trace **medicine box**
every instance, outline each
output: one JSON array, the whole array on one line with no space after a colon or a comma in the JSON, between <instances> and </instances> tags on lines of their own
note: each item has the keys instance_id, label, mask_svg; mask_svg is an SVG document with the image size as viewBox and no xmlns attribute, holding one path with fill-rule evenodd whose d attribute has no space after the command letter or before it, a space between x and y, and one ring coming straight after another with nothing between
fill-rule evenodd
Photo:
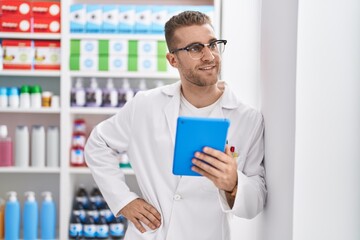
<instances>
[{"instance_id":1,"label":"medicine box","mask_svg":"<svg viewBox=\"0 0 360 240\"><path fill-rule=\"evenodd\" d=\"M118 5L103 5L103 12L102 17L103 15L102 26L102 32L107 33L115 33L117 32L118 20L119 12Z\"/></svg>"},{"instance_id":2,"label":"medicine box","mask_svg":"<svg viewBox=\"0 0 360 240\"><path fill-rule=\"evenodd\" d=\"M85 31L91 33L98 33L101 31L102 25L102 19L103 21L102 14L102 5L92 4L88 4L90 5L86 5L86 24Z\"/></svg>"},{"instance_id":3,"label":"medicine box","mask_svg":"<svg viewBox=\"0 0 360 240\"><path fill-rule=\"evenodd\" d=\"M31 5L30 1L10 0L1 0L0 3L1 8L2 16L10 15L18 17L30 17L32 14L31 9Z\"/></svg>"},{"instance_id":4,"label":"medicine box","mask_svg":"<svg viewBox=\"0 0 360 240\"><path fill-rule=\"evenodd\" d=\"M42 69L55 70L59 70L60 68L60 59L61 55L60 50L60 41L35 40L34 43L34 69Z\"/></svg>"},{"instance_id":5,"label":"medicine box","mask_svg":"<svg viewBox=\"0 0 360 240\"><path fill-rule=\"evenodd\" d=\"M155 40L139 40L138 43L138 55L141 56L156 56L157 54L157 41Z\"/></svg>"},{"instance_id":6,"label":"medicine box","mask_svg":"<svg viewBox=\"0 0 360 240\"><path fill-rule=\"evenodd\" d=\"M79 70L84 71L97 71L98 69L98 64L99 60L97 55L80 55L80 57Z\"/></svg>"},{"instance_id":7,"label":"medicine box","mask_svg":"<svg viewBox=\"0 0 360 240\"><path fill-rule=\"evenodd\" d=\"M36 17L38 18L33 18L33 32L42 33L60 33L60 20L58 19L50 18L46 18Z\"/></svg>"},{"instance_id":8,"label":"medicine box","mask_svg":"<svg viewBox=\"0 0 360 240\"><path fill-rule=\"evenodd\" d=\"M110 55L109 58L109 71L113 71L126 72L128 69L128 57L123 55Z\"/></svg>"},{"instance_id":9,"label":"medicine box","mask_svg":"<svg viewBox=\"0 0 360 240\"><path fill-rule=\"evenodd\" d=\"M70 7L70 32L75 33L81 33L85 32L86 16L86 5L82 4L72 4Z\"/></svg>"},{"instance_id":10,"label":"medicine box","mask_svg":"<svg viewBox=\"0 0 360 240\"><path fill-rule=\"evenodd\" d=\"M32 2L32 13L34 18L51 18L60 20L61 10L60 2Z\"/></svg>"},{"instance_id":11,"label":"medicine box","mask_svg":"<svg viewBox=\"0 0 360 240\"><path fill-rule=\"evenodd\" d=\"M145 34L150 33L151 33L152 15L151 14L151 7L146 5L137 5L135 10L136 10L135 29L135 33Z\"/></svg>"},{"instance_id":12,"label":"medicine box","mask_svg":"<svg viewBox=\"0 0 360 240\"><path fill-rule=\"evenodd\" d=\"M80 40L80 49L79 54L84 55L97 55L99 54L98 41L99 40L91 39L84 39Z\"/></svg>"},{"instance_id":13,"label":"medicine box","mask_svg":"<svg viewBox=\"0 0 360 240\"><path fill-rule=\"evenodd\" d=\"M164 6L157 6L157 5L151 7L152 12L152 16L151 23L152 21L151 29L151 33L158 34L164 34L164 28L165 24L168 19L168 12L166 7Z\"/></svg>"},{"instance_id":14,"label":"medicine box","mask_svg":"<svg viewBox=\"0 0 360 240\"><path fill-rule=\"evenodd\" d=\"M123 33L134 33L135 25L135 16L136 18L135 11L135 6L133 5L119 5L118 27L118 32Z\"/></svg>"},{"instance_id":15,"label":"medicine box","mask_svg":"<svg viewBox=\"0 0 360 240\"><path fill-rule=\"evenodd\" d=\"M23 32L23 33L27 32L31 32L31 20L30 16L21 17L16 17L16 15L10 16L11 15L8 15L0 17L0 31L3 32Z\"/></svg>"},{"instance_id":16,"label":"medicine box","mask_svg":"<svg viewBox=\"0 0 360 240\"><path fill-rule=\"evenodd\" d=\"M29 70L32 68L33 54L34 56L33 51L32 44L31 40L3 40L2 45L3 43L3 69L23 69Z\"/></svg>"},{"instance_id":17,"label":"medicine box","mask_svg":"<svg viewBox=\"0 0 360 240\"><path fill-rule=\"evenodd\" d=\"M129 51L128 49L129 47L128 40L122 39L110 39L109 42L109 49L110 55L121 55L125 56L128 55Z\"/></svg>"}]
</instances>

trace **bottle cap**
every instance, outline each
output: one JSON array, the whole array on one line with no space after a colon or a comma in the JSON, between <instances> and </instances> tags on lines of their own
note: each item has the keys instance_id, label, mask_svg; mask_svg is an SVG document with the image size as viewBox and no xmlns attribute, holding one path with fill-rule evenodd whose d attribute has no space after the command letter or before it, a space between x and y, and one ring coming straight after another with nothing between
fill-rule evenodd
<instances>
[{"instance_id":1,"label":"bottle cap","mask_svg":"<svg viewBox=\"0 0 360 240\"><path fill-rule=\"evenodd\" d=\"M39 85L35 85L31 87L31 91L30 91L32 94L37 93L41 93L42 91L41 86Z\"/></svg>"},{"instance_id":2,"label":"bottle cap","mask_svg":"<svg viewBox=\"0 0 360 240\"><path fill-rule=\"evenodd\" d=\"M16 87L11 87L9 88L8 89L8 96L14 96L19 95L19 89Z\"/></svg>"},{"instance_id":3,"label":"bottle cap","mask_svg":"<svg viewBox=\"0 0 360 240\"><path fill-rule=\"evenodd\" d=\"M16 201L17 199L17 193L13 191L10 191L9 193L8 191L6 195L8 196L8 200L11 201Z\"/></svg>"},{"instance_id":4,"label":"bottle cap","mask_svg":"<svg viewBox=\"0 0 360 240\"><path fill-rule=\"evenodd\" d=\"M52 201L52 193L49 191L44 191L46 192L42 192L42 195L44 199L44 201Z\"/></svg>"},{"instance_id":5,"label":"bottle cap","mask_svg":"<svg viewBox=\"0 0 360 240\"><path fill-rule=\"evenodd\" d=\"M6 138L8 134L8 130L6 125L0 125L0 137L2 138Z\"/></svg>"},{"instance_id":6,"label":"bottle cap","mask_svg":"<svg viewBox=\"0 0 360 240\"><path fill-rule=\"evenodd\" d=\"M0 87L0 95L6 96L7 95L7 91L6 87Z\"/></svg>"},{"instance_id":7,"label":"bottle cap","mask_svg":"<svg viewBox=\"0 0 360 240\"><path fill-rule=\"evenodd\" d=\"M107 89L113 89L114 87L113 79L111 78L110 77L107 81L107 86L106 84Z\"/></svg>"},{"instance_id":8,"label":"bottle cap","mask_svg":"<svg viewBox=\"0 0 360 240\"><path fill-rule=\"evenodd\" d=\"M26 198L27 201L35 201L35 192L29 191L28 192L24 192L26 193L24 194Z\"/></svg>"},{"instance_id":9,"label":"bottle cap","mask_svg":"<svg viewBox=\"0 0 360 240\"><path fill-rule=\"evenodd\" d=\"M83 79L81 78L77 78L75 85L75 88L82 88L83 86Z\"/></svg>"},{"instance_id":10,"label":"bottle cap","mask_svg":"<svg viewBox=\"0 0 360 240\"><path fill-rule=\"evenodd\" d=\"M53 95L51 101L51 107L54 108L59 108L60 106L60 99L58 95Z\"/></svg>"},{"instance_id":11,"label":"bottle cap","mask_svg":"<svg viewBox=\"0 0 360 240\"><path fill-rule=\"evenodd\" d=\"M22 85L20 90L20 94L29 93L30 93L30 86L26 85Z\"/></svg>"}]
</instances>

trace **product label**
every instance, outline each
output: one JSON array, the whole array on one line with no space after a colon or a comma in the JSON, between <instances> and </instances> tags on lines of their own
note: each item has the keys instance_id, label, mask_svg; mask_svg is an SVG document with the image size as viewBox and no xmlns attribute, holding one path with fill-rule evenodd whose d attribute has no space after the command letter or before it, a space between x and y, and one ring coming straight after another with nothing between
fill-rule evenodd
<instances>
[{"instance_id":1,"label":"product label","mask_svg":"<svg viewBox=\"0 0 360 240\"><path fill-rule=\"evenodd\" d=\"M105 238L109 236L109 226L106 224L102 224L104 225L98 225L97 227L96 236L101 238Z\"/></svg>"},{"instance_id":2,"label":"product label","mask_svg":"<svg viewBox=\"0 0 360 240\"><path fill-rule=\"evenodd\" d=\"M96 235L96 225L92 224L84 224L83 232L83 236L86 237L94 238Z\"/></svg>"},{"instance_id":3,"label":"product label","mask_svg":"<svg viewBox=\"0 0 360 240\"><path fill-rule=\"evenodd\" d=\"M110 225L110 235L112 236L121 237L119 236L124 236L125 234L124 228L124 224L122 223L113 223L111 224Z\"/></svg>"},{"instance_id":4,"label":"product label","mask_svg":"<svg viewBox=\"0 0 360 240\"><path fill-rule=\"evenodd\" d=\"M80 223L70 223L69 230L69 236L74 238L77 237L81 237L83 234L83 225Z\"/></svg>"}]
</instances>

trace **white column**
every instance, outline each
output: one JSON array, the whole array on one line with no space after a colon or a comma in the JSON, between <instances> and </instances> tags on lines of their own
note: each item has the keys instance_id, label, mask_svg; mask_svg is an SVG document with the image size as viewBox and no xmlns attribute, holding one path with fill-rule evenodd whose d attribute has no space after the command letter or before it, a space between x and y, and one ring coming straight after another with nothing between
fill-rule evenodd
<instances>
[{"instance_id":1,"label":"white column","mask_svg":"<svg viewBox=\"0 0 360 240\"><path fill-rule=\"evenodd\" d=\"M338 240L338 239L355 240L360 239L360 116L360 0L325 0L321 1L299 0L299 20L297 74L296 93L296 142L294 204L294 221L293 240L315 239Z\"/></svg>"}]
</instances>

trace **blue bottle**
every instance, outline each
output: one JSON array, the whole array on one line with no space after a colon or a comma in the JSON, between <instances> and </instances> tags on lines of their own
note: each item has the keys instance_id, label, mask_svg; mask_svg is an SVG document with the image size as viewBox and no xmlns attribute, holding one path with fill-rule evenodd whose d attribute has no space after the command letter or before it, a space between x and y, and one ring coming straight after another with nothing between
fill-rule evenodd
<instances>
[{"instance_id":1,"label":"blue bottle","mask_svg":"<svg viewBox=\"0 0 360 240\"><path fill-rule=\"evenodd\" d=\"M109 225L110 231L110 235L112 239L120 239L124 237L125 233L125 223L123 218L121 217L117 217L116 219L115 217Z\"/></svg>"},{"instance_id":2,"label":"blue bottle","mask_svg":"<svg viewBox=\"0 0 360 240\"><path fill-rule=\"evenodd\" d=\"M56 213L55 204L52 198L52 196L51 192L43 192L42 195L44 199L43 200L41 207L41 238L44 239L55 239L56 225Z\"/></svg>"},{"instance_id":3,"label":"blue bottle","mask_svg":"<svg viewBox=\"0 0 360 240\"><path fill-rule=\"evenodd\" d=\"M8 199L5 205L5 240L15 240L19 239L20 223L20 206L19 202L17 198L17 193L12 191L7 193L8 197Z\"/></svg>"},{"instance_id":4,"label":"blue bottle","mask_svg":"<svg viewBox=\"0 0 360 240\"><path fill-rule=\"evenodd\" d=\"M69 238L72 239L81 239L81 238L83 235L83 225L80 219L79 215L72 214L70 221L69 230Z\"/></svg>"},{"instance_id":5,"label":"blue bottle","mask_svg":"<svg viewBox=\"0 0 360 240\"><path fill-rule=\"evenodd\" d=\"M38 227L38 205L35 198L35 193L30 191L25 193L25 197L23 217L24 240L34 240L38 239L38 231L37 233Z\"/></svg>"},{"instance_id":6,"label":"blue bottle","mask_svg":"<svg viewBox=\"0 0 360 240\"><path fill-rule=\"evenodd\" d=\"M86 218L85 223L83 225L83 237L86 239L95 239L96 235L96 225L93 216L91 216L87 215Z\"/></svg>"},{"instance_id":7,"label":"blue bottle","mask_svg":"<svg viewBox=\"0 0 360 240\"><path fill-rule=\"evenodd\" d=\"M100 217L97 223L96 224L96 238L99 239L108 239L109 237L109 226L106 221L105 216L100 216Z\"/></svg>"}]
</instances>

